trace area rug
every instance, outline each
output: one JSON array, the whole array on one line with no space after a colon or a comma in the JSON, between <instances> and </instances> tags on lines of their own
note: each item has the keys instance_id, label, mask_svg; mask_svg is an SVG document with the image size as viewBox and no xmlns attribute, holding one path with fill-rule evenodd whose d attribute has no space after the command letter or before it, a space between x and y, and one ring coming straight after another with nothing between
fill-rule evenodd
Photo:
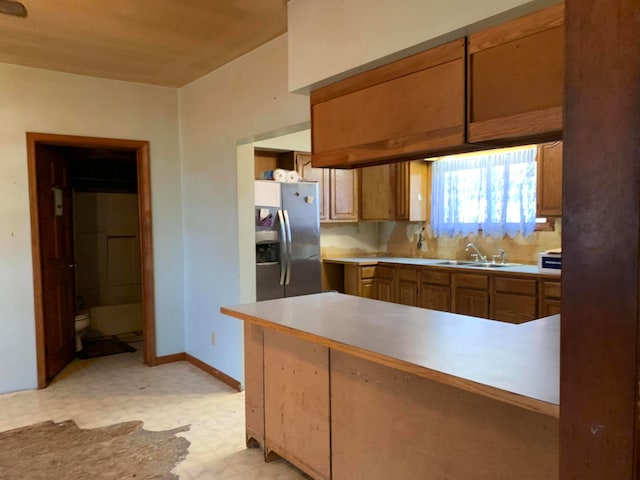
<instances>
[{"instance_id":1,"label":"area rug","mask_svg":"<svg viewBox=\"0 0 640 480\"><path fill-rule=\"evenodd\" d=\"M95 339L87 341L83 344L83 349L77 354L79 358L83 359L92 358L108 355L129 352L134 352L137 350L128 344L114 337L105 337L103 338Z\"/></svg>"},{"instance_id":2,"label":"area rug","mask_svg":"<svg viewBox=\"0 0 640 480\"><path fill-rule=\"evenodd\" d=\"M0 480L47 480L51 479L80 480L101 480L124 479L149 480L178 480L177 476L169 472L188 454L189 441L174 434L190 430L188 425L171 430L156 432L144 430L142 421L134 421L93 429L80 429L72 420L59 423L45 422L0 433Z\"/></svg>"}]
</instances>

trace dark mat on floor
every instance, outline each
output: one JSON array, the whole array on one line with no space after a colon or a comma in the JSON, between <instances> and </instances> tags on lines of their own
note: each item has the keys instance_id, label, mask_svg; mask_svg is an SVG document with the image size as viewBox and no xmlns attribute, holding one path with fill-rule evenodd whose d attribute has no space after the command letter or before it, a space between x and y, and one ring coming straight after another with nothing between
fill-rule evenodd
<instances>
[{"instance_id":1,"label":"dark mat on floor","mask_svg":"<svg viewBox=\"0 0 640 480\"><path fill-rule=\"evenodd\" d=\"M77 353L78 357L82 359L86 359L115 354L129 352L135 352L136 349L124 342L112 337L107 337L107 338L93 339L85 342L81 351Z\"/></svg>"},{"instance_id":2,"label":"dark mat on floor","mask_svg":"<svg viewBox=\"0 0 640 480\"><path fill-rule=\"evenodd\" d=\"M59 423L49 421L0 433L0 478L4 480L39 480L58 479L81 480L109 480L124 479L147 480L178 480L177 476L170 473L177 463L186 458L190 442L182 437L176 437L176 433L189 430L189 425L166 431L147 431L142 428L144 422L134 421L93 429L80 429L72 420Z\"/></svg>"}]
</instances>

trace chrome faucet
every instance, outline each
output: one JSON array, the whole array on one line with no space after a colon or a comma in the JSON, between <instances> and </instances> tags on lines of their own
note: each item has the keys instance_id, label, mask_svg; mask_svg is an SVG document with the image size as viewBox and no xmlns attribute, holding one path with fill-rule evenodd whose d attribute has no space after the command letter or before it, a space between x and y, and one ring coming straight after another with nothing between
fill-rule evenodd
<instances>
[{"instance_id":1,"label":"chrome faucet","mask_svg":"<svg viewBox=\"0 0 640 480\"><path fill-rule=\"evenodd\" d=\"M469 252L471 248L476 253L472 254L471 254L475 259L475 260L483 263L487 263L487 257L481 254L479 250L477 248L473 243L468 243L464 251Z\"/></svg>"},{"instance_id":2,"label":"chrome faucet","mask_svg":"<svg viewBox=\"0 0 640 480\"><path fill-rule=\"evenodd\" d=\"M497 255L493 255L493 263L497 263L497 259L500 259L500 263L503 264L505 263L505 255L506 257L505 251L501 248L498 249L498 253Z\"/></svg>"}]
</instances>

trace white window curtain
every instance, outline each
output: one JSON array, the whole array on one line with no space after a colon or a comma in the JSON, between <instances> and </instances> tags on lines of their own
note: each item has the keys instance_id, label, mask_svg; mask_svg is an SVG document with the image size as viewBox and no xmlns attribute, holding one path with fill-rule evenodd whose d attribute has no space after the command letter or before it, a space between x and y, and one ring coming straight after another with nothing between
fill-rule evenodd
<instances>
[{"instance_id":1,"label":"white window curtain","mask_svg":"<svg viewBox=\"0 0 640 480\"><path fill-rule=\"evenodd\" d=\"M513 237L520 233L526 236L534 232L536 215L536 146L521 149L490 153L483 153L471 156L447 157L437 161L433 165L431 226L435 237L445 235L450 236L476 234L481 230L483 235L501 238L507 235Z\"/></svg>"}]
</instances>

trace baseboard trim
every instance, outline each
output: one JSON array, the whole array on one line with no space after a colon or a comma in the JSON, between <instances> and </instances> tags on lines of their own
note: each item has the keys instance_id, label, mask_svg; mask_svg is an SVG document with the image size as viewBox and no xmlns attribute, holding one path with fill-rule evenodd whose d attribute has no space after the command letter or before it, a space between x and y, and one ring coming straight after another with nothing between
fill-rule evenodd
<instances>
[{"instance_id":1,"label":"baseboard trim","mask_svg":"<svg viewBox=\"0 0 640 480\"><path fill-rule=\"evenodd\" d=\"M186 354L183 352L178 353L164 356L156 357L156 364L157 366L161 365L185 360L185 355Z\"/></svg>"},{"instance_id":2,"label":"baseboard trim","mask_svg":"<svg viewBox=\"0 0 640 480\"><path fill-rule=\"evenodd\" d=\"M241 386L240 382L215 368L209 365L195 357L187 353L184 353L184 360L211 375L229 386L237 391L241 391Z\"/></svg>"}]
</instances>

